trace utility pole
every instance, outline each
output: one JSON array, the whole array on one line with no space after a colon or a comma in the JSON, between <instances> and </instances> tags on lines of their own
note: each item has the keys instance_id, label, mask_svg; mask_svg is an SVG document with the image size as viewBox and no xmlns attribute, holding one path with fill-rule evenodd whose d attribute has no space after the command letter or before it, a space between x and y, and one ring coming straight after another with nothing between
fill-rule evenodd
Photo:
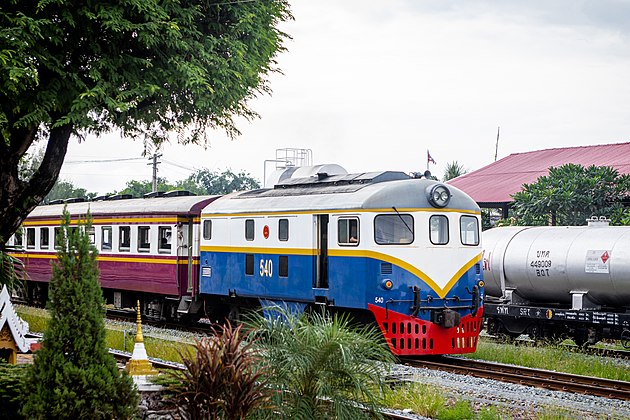
<instances>
[{"instance_id":1,"label":"utility pole","mask_svg":"<svg viewBox=\"0 0 630 420\"><path fill-rule=\"evenodd\" d=\"M153 161L147 165L153 165L152 186L152 192L157 192L157 174L158 170L157 165L161 163L158 159L158 158L162 157L162 154L160 154L154 153L154 155L148 160Z\"/></svg>"},{"instance_id":2,"label":"utility pole","mask_svg":"<svg viewBox=\"0 0 630 420\"><path fill-rule=\"evenodd\" d=\"M500 133L500 125L497 130L497 136L495 150L495 154L494 161L496 161L497 160L498 152L499 137Z\"/></svg>"}]
</instances>

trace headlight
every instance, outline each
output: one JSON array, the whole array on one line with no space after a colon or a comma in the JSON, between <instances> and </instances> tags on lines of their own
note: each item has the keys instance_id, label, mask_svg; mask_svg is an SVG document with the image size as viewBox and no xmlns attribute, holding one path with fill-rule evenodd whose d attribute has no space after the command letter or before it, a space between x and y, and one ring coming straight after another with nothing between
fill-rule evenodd
<instances>
[{"instance_id":1,"label":"headlight","mask_svg":"<svg viewBox=\"0 0 630 420\"><path fill-rule=\"evenodd\" d=\"M449 203L451 195L449 190L446 186L441 184L437 184L427 188L427 197L429 201L434 207L443 208Z\"/></svg>"}]
</instances>

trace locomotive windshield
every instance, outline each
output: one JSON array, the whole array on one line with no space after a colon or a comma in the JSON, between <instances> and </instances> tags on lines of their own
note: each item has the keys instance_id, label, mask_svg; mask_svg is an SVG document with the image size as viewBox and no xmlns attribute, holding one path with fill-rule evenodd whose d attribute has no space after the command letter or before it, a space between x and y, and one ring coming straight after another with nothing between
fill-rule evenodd
<instances>
[{"instance_id":1,"label":"locomotive windshield","mask_svg":"<svg viewBox=\"0 0 630 420\"><path fill-rule=\"evenodd\" d=\"M375 226L375 242L380 245L397 244L408 244L412 243L414 238L413 217L407 214L399 214L395 215L377 215L374 222Z\"/></svg>"}]
</instances>

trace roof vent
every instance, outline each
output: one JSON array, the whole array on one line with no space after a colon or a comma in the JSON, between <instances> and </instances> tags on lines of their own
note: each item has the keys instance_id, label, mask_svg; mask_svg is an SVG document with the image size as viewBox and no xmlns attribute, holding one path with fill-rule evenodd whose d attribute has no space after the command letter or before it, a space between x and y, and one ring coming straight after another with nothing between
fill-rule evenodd
<instances>
[{"instance_id":1,"label":"roof vent","mask_svg":"<svg viewBox=\"0 0 630 420\"><path fill-rule=\"evenodd\" d=\"M49 205L53 205L62 204L64 203L64 200L60 199L56 199L58 200L54 200L48 203Z\"/></svg>"},{"instance_id":2,"label":"roof vent","mask_svg":"<svg viewBox=\"0 0 630 420\"><path fill-rule=\"evenodd\" d=\"M144 198L149 198L162 197L166 194L163 192L161 192L157 191L159 192L154 192L148 193L143 195Z\"/></svg>"},{"instance_id":3,"label":"roof vent","mask_svg":"<svg viewBox=\"0 0 630 420\"><path fill-rule=\"evenodd\" d=\"M322 180L329 177L328 173L325 173L319 172L315 175L317 175L318 180Z\"/></svg>"},{"instance_id":4,"label":"roof vent","mask_svg":"<svg viewBox=\"0 0 630 420\"><path fill-rule=\"evenodd\" d=\"M76 197L74 198L69 198L64 201L64 202L69 204L70 203L77 203L84 202L87 200L84 198L80 197Z\"/></svg>"},{"instance_id":5,"label":"roof vent","mask_svg":"<svg viewBox=\"0 0 630 420\"><path fill-rule=\"evenodd\" d=\"M195 196L196 194L189 192L191 191L183 190L174 190L172 191L167 192L162 196L167 197L171 197L190 196Z\"/></svg>"},{"instance_id":6,"label":"roof vent","mask_svg":"<svg viewBox=\"0 0 630 420\"><path fill-rule=\"evenodd\" d=\"M106 197L104 200L108 201L112 201L130 199L134 197L130 194L117 194L115 195Z\"/></svg>"},{"instance_id":7,"label":"roof vent","mask_svg":"<svg viewBox=\"0 0 630 420\"><path fill-rule=\"evenodd\" d=\"M100 196L95 197L90 201L102 201L106 200L108 196L106 195L102 195Z\"/></svg>"}]
</instances>

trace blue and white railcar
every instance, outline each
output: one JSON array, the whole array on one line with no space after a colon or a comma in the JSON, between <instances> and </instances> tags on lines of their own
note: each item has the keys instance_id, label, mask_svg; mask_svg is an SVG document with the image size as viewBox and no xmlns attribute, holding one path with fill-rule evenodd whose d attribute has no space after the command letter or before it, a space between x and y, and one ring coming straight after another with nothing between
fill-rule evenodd
<instances>
[{"instance_id":1,"label":"blue and white railcar","mask_svg":"<svg viewBox=\"0 0 630 420\"><path fill-rule=\"evenodd\" d=\"M208 205L202 212L202 232L200 258L200 294L206 299L206 309L221 309L235 316L243 307L264 305L270 302L288 304L300 309L323 304L331 310L350 311L356 318L377 323L392 351L399 355L466 353L475 351L482 318L483 304L483 286L481 266L480 209L472 199L456 188L428 179L414 178L400 172L376 172L372 173L327 175L322 172L313 177L284 179L272 188L236 193L221 198Z\"/></svg>"}]
</instances>

